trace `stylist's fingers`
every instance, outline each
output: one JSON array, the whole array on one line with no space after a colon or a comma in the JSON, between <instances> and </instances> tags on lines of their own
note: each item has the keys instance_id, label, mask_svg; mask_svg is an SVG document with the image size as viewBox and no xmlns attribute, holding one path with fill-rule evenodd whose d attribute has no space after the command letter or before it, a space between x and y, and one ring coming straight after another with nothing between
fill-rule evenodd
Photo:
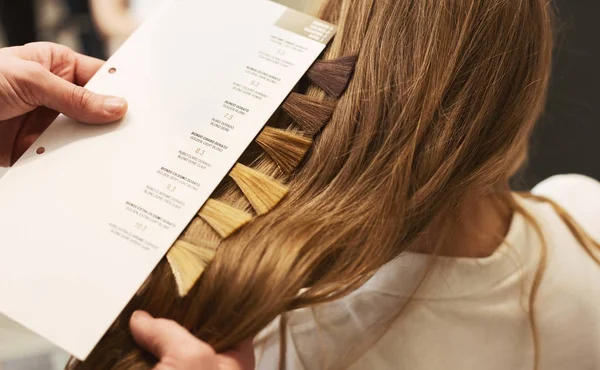
<instances>
[{"instance_id":1,"label":"stylist's fingers","mask_svg":"<svg viewBox=\"0 0 600 370\"><path fill-rule=\"evenodd\" d=\"M2 49L5 53L13 55L23 60L32 61L42 65L48 70L52 72L59 72L65 68L73 70L73 76L68 78L74 83L81 86L85 85L102 66L105 62L99 59L80 54L65 46L48 42L34 42L23 46L6 48ZM64 78L67 76L60 76Z\"/></svg>"},{"instance_id":2,"label":"stylist's fingers","mask_svg":"<svg viewBox=\"0 0 600 370\"><path fill-rule=\"evenodd\" d=\"M74 83L81 86L85 85L104 64L105 62L99 59L83 55L78 53L72 52L75 59L76 68L74 78Z\"/></svg>"},{"instance_id":3,"label":"stylist's fingers","mask_svg":"<svg viewBox=\"0 0 600 370\"><path fill-rule=\"evenodd\" d=\"M122 118L125 114L127 110L127 102L122 98L107 96L96 94L84 88L69 82L55 75L38 64L34 62L29 62L29 83L35 104L47 107L64 114L78 121L92 124L107 123L116 121Z\"/></svg>"},{"instance_id":4,"label":"stylist's fingers","mask_svg":"<svg viewBox=\"0 0 600 370\"><path fill-rule=\"evenodd\" d=\"M132 316L130 322L130 328L135 341L143 349L151 353L161 361L157 368L182 369L216 369L216 364L217 358L213 348L198 339L182 327L173 321L162 319L154 319L148 314L142 311L136 311Z\"/></svg>"}]
</instances>

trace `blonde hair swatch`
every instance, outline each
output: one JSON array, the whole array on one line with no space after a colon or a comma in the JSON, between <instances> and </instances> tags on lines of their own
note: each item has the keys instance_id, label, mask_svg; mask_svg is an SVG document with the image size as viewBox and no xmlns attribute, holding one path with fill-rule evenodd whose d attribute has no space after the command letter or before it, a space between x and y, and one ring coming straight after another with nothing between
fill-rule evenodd
<instances>
[{"instance_id":1,"label":"blonde hair swatch","mask_svg":"<svg viewBox=\"0 0 600 370\"><path fill-rule=\"evenodd\" d=\"M206 267L214 257L216 251L213 246L207 245L197 245L182 240L178 240L169 251L167 255L167 259L172 269L174 277L178 287L178 291L181 296L187 295L187 293L200 276Z\"/></svg>"},{"instance_id":2,"label":"blonde hair swatch","mask_svg":"<svg viewBox=\"0 0 600 370\"><path fill-rule=\"evenodd\" d=\"M228 205L222 202L213 199L209 199L200 211L198 215L212 227L222 238L226 238L245 225L253 219L251 214Z\"/></svg>"}]
</instances>

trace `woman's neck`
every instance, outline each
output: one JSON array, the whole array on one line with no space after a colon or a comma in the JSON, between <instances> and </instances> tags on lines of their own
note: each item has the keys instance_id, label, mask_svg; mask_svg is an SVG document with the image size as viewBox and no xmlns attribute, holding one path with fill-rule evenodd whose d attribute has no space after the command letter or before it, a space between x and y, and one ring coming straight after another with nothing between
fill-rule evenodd
<instances>
[{"instance_id":1,"label":"woman's neck","mask_svg":"<svg viewBox=\"0 0 600 370\"><path fill-rule=\"evenodd\" d=\"M482 258L492 255L501 244L508 232L513 215L513 211L507 202L500 195L487 195L472 198L465 202L456 214L456 217L442 217L432 224L427 232L416 243L416 252L434 254L441 256L475 258ZM426 235L444 235L443 240L439 240L437 246L432 244L431 240L437 240Z\"/></svg>"}]
</instances>

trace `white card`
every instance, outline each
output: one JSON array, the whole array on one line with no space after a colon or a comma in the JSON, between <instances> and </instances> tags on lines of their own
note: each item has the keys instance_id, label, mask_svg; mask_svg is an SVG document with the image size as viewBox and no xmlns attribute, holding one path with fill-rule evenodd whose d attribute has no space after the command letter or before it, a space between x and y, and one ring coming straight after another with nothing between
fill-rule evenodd
<instances>
[{"instance_id":1,"label":"white card","mask_svg":"<svg viewBox=\"0 0 600 370\"><path fill-rule=\"evenodd\" d=\"M61 116L0 181L0 311L18 322L48 339L80 359L84 360L175 240L323 49L335 32L335 27L267 0L172 0L166 2L103 67L87 86L94 92L127 97L130 107L128 115L122 122L106 126L83 125ZM36 154L39 148L45 148L44 154Z\"/></svg>"}]
</instances>

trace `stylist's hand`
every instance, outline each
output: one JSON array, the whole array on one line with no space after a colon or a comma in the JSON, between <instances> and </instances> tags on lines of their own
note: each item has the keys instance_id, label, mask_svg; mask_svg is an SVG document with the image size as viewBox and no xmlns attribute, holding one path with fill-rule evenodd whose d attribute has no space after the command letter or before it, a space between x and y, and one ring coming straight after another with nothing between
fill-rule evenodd
<instances>
[{"instance_id":1,"label":"stylist's hand","mask_svg":"<svg viewBox=\"0 0 600 370\"><path fill-rule=\"evenodd\" d=\"M33 43L25 46L0 49L0 167L10 165L16 161L57 116L59 112L84 123L97 124L113 122L123 117L128 109L125 99L94 94L82 87L102 65L102 61L78 54L66 47L49 43Z\"/></svg>"},{"instance_id":2,"label":"stylist's hand","mask_svg":"<svg viewBox=\"0 0 600 370\"><path fill-rule=\"evenodd\" d=\"M154 370L247 370L254 369L255 361L251 339L242 343L232 350L218 355L212 347L196 338L186 330L173 321L162 319L155 319L143 311L137 311L131 316L130 326L134 339L140 347L151 353L160 361Z\"/></svg>"}]
</instances>

